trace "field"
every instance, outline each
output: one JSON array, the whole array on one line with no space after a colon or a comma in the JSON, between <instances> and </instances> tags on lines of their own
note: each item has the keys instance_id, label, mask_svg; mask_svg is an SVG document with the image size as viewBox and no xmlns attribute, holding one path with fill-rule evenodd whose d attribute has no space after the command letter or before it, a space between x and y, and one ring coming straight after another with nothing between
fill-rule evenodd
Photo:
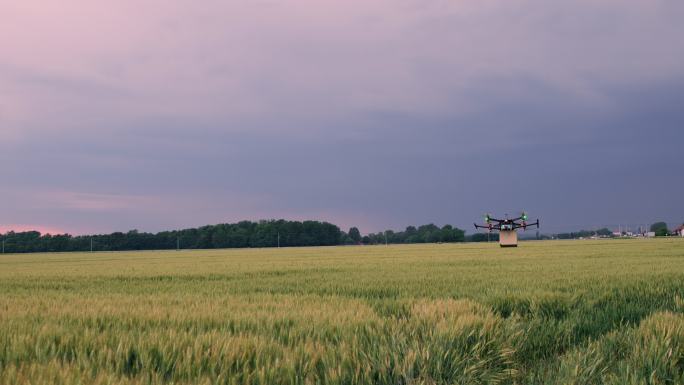
<instances>
[{"instance_id":1,"label":"field","mask_svg":"<svg viewBox=\"0 0 684 385\"><path fill-rule=\"evenodd\" d=\"M500 249L496 244L443 244L425 245L59 254L0 255L0 384L17 384L513 384L684 384L684 239L649 240L560 241L526 242L516 249Z\"/></svg>"}]
</instances>

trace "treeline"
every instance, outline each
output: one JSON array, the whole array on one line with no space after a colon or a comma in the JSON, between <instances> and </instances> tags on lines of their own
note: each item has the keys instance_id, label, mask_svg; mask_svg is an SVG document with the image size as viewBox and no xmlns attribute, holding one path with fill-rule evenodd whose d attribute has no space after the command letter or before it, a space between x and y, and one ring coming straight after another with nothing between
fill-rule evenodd
<instances>
[{"instance_id":1,"label":"treeline","mask_svg":"<svg viewBox=\"0 0 684 385\"><path fill-rule=\"evenodd\" d=\"M326 222L312 221L298 221L270 220L257 222L243 221L238 223L213 225L181 230L160 232L155 234L133 230L125 233L121 232L99 235L85 235L81 236L40 234L36 231L18 233L10 232L0 236L4 244L5 252L19 253L32 252L99 251L143 250L188 249L237 248L291 246L326 246L339 244L343 238L343 233L338 226Z\"/></svg>"},{"instance_id":2,"label":"treeline","mask_svg":"<svg viewBox=\"0 0 684 385\"><path fill-rule=\"evenodd\" d=\"M607 228L603 228L595 231L589 230L581 230L576 232L562 233L557 234L556 237L559 239L571 239L588 238L593 236L608 237L613 237L613 232Z\"/></svg>"},{"instance_id":3,"label":"treeline","mask_svg":"<svg viewBox=\"0 0 684 385\"><path fill-rule=\"evenodd\" d=\"M420 227L408 226L404 231L396 232L389 230L373 234L373 233L364 236L361 240L363 244L383 244L420 243L461 242L465 242L465 231L454 227L450 225L446 225L441 228L433 224L418 226Z\"/></svg>"},{"instance_id":4,"label":"treeline","mask_svg":"<svg viewBox=\"0 0 684 385\"><path fill-rule=\"evenodd\" d=\"M467 237L467 241L470 242L498 242L499 240L499 233L497 232L493 232L489 233L485 232L481 232L479 233L475 233Z\"/></svg>"},{"instance_id":5,"label":"treeline","mask_svg":"<svg viewBox=\"0 0 684 385\"><path fill-rule=\"evenodd\" d=\"M432 224L416 227L410 226L403 232L387 231L362 237L358 229L354 227L345 233L337 226L328 222L309 221L263 220L258 222L244 221L232 224L220 224L188 229L155 233L140 232L136 230L107 234L74 236L67 234L56 235L42 234L36 231L20 232L9 232L0 236L4 253L91 251L159 250L180 249L249 248L288 246L326 246L360 244L459 242L465 241L465 232L450 225L446 225L440 228Z\"/></svg>"}]
</instances>

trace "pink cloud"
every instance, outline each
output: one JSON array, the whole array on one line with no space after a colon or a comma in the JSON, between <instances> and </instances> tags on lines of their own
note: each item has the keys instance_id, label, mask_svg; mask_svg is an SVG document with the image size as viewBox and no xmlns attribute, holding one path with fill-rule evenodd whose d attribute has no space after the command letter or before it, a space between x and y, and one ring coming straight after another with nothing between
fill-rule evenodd
<instances>
[{"instance_id":1,"label":"pink cloud","mask_svg":"<svg viewBox=\"0 0 684 385\"><path fill-rule=\"evenodd\" d=\"M53 234L51 235L60 234L64 234L68 232L56 227L45 226L41 225L17 224L0 224L0 235L12 231L16 232L37 231L43 234Z\"/></svg>"}]
</instances>

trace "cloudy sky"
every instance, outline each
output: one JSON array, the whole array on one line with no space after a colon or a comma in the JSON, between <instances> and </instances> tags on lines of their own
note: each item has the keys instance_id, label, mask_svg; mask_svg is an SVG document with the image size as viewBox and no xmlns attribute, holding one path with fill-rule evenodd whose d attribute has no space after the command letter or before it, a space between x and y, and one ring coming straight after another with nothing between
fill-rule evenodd
<instances>
[{"instance_id":1,"label":"cloudy sky","mask_svg":"<svg viewBox=\"0 0 684 385\"><path fill-rule=\"evenodd\" d=\"M485 212L500 214L527 210L533 218L540 217L545 231L684 220L684 23L684 3L680 0L289 0L179 1L159 0L0 0L0 230L35 228L43 231L81 233L139 230L154 231L241 220L275 218L328 220L345 228L355 224L364 232L432 222L467 227Z\"/></svg>"}]
</instances>

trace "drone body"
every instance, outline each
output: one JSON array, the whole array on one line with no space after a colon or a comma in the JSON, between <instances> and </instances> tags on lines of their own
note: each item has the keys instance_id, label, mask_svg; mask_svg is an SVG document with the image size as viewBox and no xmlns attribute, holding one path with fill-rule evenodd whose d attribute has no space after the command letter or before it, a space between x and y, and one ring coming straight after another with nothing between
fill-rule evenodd
<instances>
[{"instance_id":1,"label":"drone body","mask_svg":"<svg viewBox=\"0 0 684 385\"><path fill-rule=\"evenodd\" d=\"M529 227L535 226L539 229L539 220L532 223L527 223L528 215L523 212L519 217L511 219L510 220L506 214L505 219L496 219L487 214L485 216L485 225L474 224L476 229L481 228L485 228L490 232L494 230L499 231L499 242L501 247L517 247L518 242L517 235L517 229L521 228L525 230Z\"/></svg>"}]
</instances>

